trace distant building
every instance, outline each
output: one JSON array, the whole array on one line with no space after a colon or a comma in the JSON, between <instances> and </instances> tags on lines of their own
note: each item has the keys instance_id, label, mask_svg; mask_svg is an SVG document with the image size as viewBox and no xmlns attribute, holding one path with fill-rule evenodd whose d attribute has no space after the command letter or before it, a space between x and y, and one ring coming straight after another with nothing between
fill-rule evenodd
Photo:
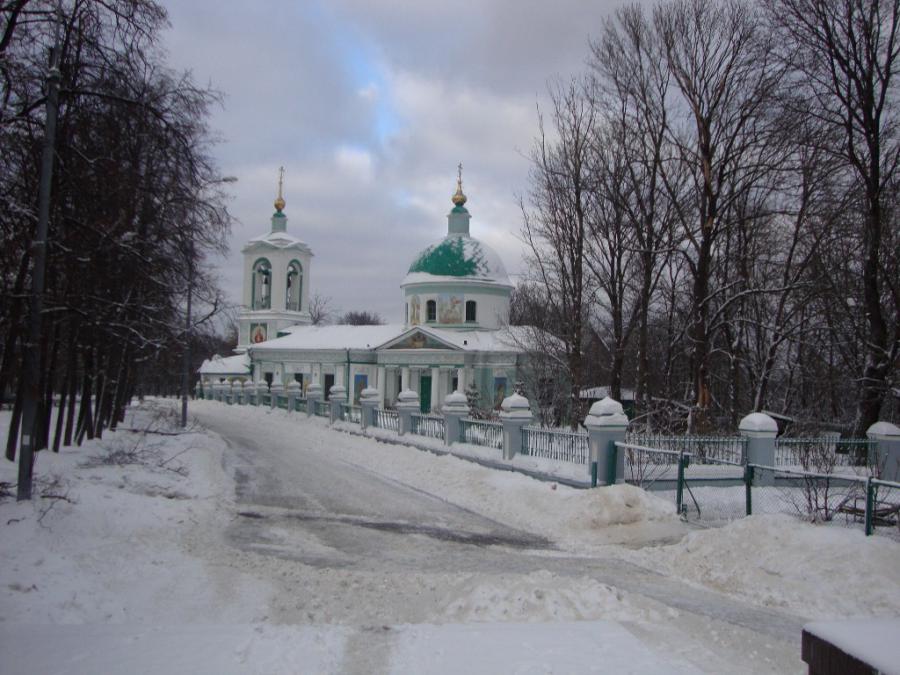
<instances>
[{"instance_id":1,"label":"distant building","mask_svg":"<svg viewBox=\"0 0 900 675\"><path fill-rule=\"evenodd\" d=\"M500 257L488 245L470 235L470 219L460 174L445 237L425 249L414 259L400 285L404 304L404 324L372 326L312 326L307 306L313 253L307 244L288 233L280 184L269 233L249 241L242 250L244 257L243 305L239 317L238 356L210 358L199 368L203 387L219 381L251 380L280 386L294 379L305 389L312 383L321 384L327 397L332 385L341 384L356 401L362 388L371 387L379 391L382 406L391 406L401 390L418 391L422 412L438 410L447 394L476 385L483 408L494 407L511 391L526 365L524 344L529 328L507 326L512 286Z\"/></svg>"}]
</instances>

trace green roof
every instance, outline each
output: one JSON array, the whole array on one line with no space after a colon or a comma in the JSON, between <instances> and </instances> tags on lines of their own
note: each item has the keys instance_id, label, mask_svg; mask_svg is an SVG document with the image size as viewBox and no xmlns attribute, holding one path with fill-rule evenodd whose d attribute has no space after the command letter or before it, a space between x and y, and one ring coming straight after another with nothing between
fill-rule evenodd
<instances>
[{"instance_id":1,"label":"green roof","mask_svg":"<svg viewBox=\"0 0 900 675\"><path fill-rule=\"evenodd\" d=\"M440 276L453 276L462 277L483 275L489 271L489 266L480 246L476 240L465 238L469 245L465 245L463 237L452 236L446 238L440 242L425 249L416 259L409 268L409 273L420 272Z\"/></svg>"}]
</instances>

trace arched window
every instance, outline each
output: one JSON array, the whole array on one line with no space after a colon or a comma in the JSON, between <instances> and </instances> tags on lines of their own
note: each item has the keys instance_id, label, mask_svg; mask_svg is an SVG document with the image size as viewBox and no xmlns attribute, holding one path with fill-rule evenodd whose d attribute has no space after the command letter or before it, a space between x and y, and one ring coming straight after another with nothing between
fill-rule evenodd
<instances>
[{"instance_id":1,"label":"arched window","mask_svg":"<svg viewBox=\"0 0 900 675\"><path fill-rule=\"evenodd\" d=\"M436 300L428 300L426 304L426 322L436 322Z\"/></svg>"},{"instance_id":2,"label":"arched window","mask_svg":"<svg viewBox=\"0 0 900 675\"><path fill-rule=\"evenodd\" d=\"M271 306L271 266L268 260L263 258L256 261L253 267L253 276L251 306L253 310L264 309L269 309Z\"/></svg>"},{"instance_id":3,"label":"arched window","mask_svg":"<svg viewBox=\"0 0 900 675\"><path fill-rule=\"evenodd\" d=\"M476 322L476 301L470 300L465 302L465 318L466 322Z\"/></svg>"},{"instance_id":4,"label":"arched window","mask_svg":"<svg viewBox=\"0 0 900 675\"><path fill-rule=\"evenodd\" d=\"M294 260L288 265L285 298L285 309L289 311L300 311L302 300L302 284L303 278L302 267L298 261Z\"/></svg>"}]
</instances>

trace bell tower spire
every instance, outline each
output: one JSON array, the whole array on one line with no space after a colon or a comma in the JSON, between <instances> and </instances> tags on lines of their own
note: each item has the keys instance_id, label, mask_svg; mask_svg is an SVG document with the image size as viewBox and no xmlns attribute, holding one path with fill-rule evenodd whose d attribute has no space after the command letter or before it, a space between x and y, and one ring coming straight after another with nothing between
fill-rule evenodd
<instances>
[{"instance_id":1,"label":"bell tower spire","mask_svg":"<svg viewBox=\"0 0 900 675\"><path fill-rule=\"evenodd\" d=\"M282 232L286 231L286 227L287 219L283 212L286 203L283 197L283 188L284 166L279 168L278 192L274 204L276 211L273 215L271 220L272 226L272 232Z\"/></svg>"}]
</instances>

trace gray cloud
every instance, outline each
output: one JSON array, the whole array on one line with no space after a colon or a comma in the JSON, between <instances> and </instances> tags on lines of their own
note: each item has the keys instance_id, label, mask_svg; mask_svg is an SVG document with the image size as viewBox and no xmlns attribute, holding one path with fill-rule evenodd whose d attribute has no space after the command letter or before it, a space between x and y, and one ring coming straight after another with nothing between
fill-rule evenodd
<instances>
[{"instance_id":1,"label":"gray cloud","mask_svg":"<svg viewBox=\"0 0 900 675\"><path fill-rule=\"evenodd\" d=\"M191 69L199 81L209 81L226 95L224 107L216 111L211 124L225 139L216 151L224 175L238 176L231 209L239 221L232 234L230 255L221 264L221 280L231 300L239 302L241 281L240 250L244 240L268 230L279 165L285 165L288 230L308 242L314 252L312 289L330 297L340 309L370 309L395 322L403 318L399 284L416 252L444 235L457 164L462 160L474 234L497 249L512 274L521 268L522 247L515 238L521 219L514 195L527 190L527 154L536 130L535 103L543 102L548 79L582 71L589 34L596 34L613 3L561 0L554 3L501 1L437 3L410 0L258 3L166 0L173 26L164 39L174 67Z\"/></svg>"}]
</instances>

